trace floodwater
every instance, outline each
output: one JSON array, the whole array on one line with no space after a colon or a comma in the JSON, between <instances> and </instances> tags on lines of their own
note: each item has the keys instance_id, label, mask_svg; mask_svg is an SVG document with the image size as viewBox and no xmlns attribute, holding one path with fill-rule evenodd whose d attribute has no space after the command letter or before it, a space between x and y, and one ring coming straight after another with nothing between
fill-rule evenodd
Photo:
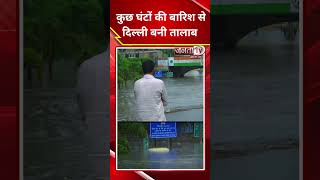
<instances>
[{"instance_id":1,"label":"floodwater","mask_svg":"<svg viewBox=\"0 0 320 180\"><path fill-rule=\"evenodd\" d=\"M169 106L165 107L167 121L203 121L203 80L202 75L197 71L193 72L188 72L189 77L179 78L162 78L165 84L167 90L168 98L168 105ZM126 86L118 89L118 121L134 121L135 117L135 103L133 89L133 82L129 82Z\"/></svg>"},{"instance_id":2,"label":"floodwater","mask_svg":"<svg viewBox=\"0 0 320 180\"><path fill-rule=\"evenodd\" d=\"M84 136L86 129L85 122L82 120L77 103L74 89L48 89L46 90L25 90L24 95L24 154L23 158L24 164L24 179L29 180L50 180L61 179L65 180L84 179L88 176L87 157L87 149Z\"/></svg>"},{"instance_id":3,"label":"floodwater","mask_svg":"<svg viewBox=\"0 0 320 180\"><path fill-rule=\"evenodd\" d=\"M253 33L249 35L241 41L237 49L230 51L214 51L212 59L212 68L213 76L212 80L211 107L212 114L214 119L211 124L214 131L213 143L259 139L268 138L298 138L299 133L298 128L299 123L298 119L299 115L299 50L298 41L289 42L284 39L280 31L262 31L257 34Z\"/></svg>"},{"instance_id":4,"label":"floodwater","mask_svg":"<svg viewBox=\"0 0 320 180\"><path fill-rule=\"evenodd\" d=\"M299 103L298 99L299 80L298 41L289 42L284 39L280 31L259 31L258 35L253 33L241 41L238 47L233 50L218 50L213 52L211 72L211 154L212 161L211 168L211 174L214 180L228 180L239 179L254 180L258 179L289 180L298 180L299 155L298 146L287 146L291 144L297 144L299 135ZM24 94L24 172L26 180L54 180L59 179L70 180L75 179L80 180L88 176L88 168L86 164L86 147L84 141L84 134L86 130L86 125L82 120L77 105L74 89L62 89L38 90L26 90ZM177 107L191 107L195 110L202 102L201 77L177 79L184 82L174 82L176 79L165 79L169 94L169 107L173 109ZM155 164L155 168L166 164ZM259 143L262 148L253 146ZM276 151L271 147L279 147ZM185 85L181 86L173 87L173 85ZM178 92L190 93L186 95ZM226 155L227 151L232 153Z\"/></svg>"},{"instance_id":5,"label":"floodwater","mask_svg":"<svg viewBox=\"0 0 320 180\"><path fill-rule=\"evenodd\" d=\"M299 174L299 52L298 35L295 41L286 41L281 31L274 29L272 30L262 30L250 34L240 41L236 49L230 50L215 50L212 54L211 70L212 74L211 107L211 152L213 152L211 168L212 179L221 180L245 179L247 180L265 179L282 180L299 180Z\"/></svg>"},{"instance_id":6,"label":"floodwater","mask_svg":"<svg viewBox=\"0 0 320 180\"><path fill-rule=\"evenodd\" d=\"M203 144L195 143L181 142L180 147L170 148L169 152L162 153L156 152L150 152L147 150L133 151L126 154L118 154L118 168L123 169L203 169Z\"/></svg>"},{"instance_id":7,"label":"floodwater","mask_svg":"<svg viewBox=\"0 0 320 180\"><path fill-rule=\"evenodd\" d=\"M182 139L178 140L180 145L170 149L170 151L166 153L152 153L145 149L140 149L132 150L133 148L126 154L118 154L118 168L123 169L203 169L203 145L199 142L190 143L188 139ZM166 86L168 97L168 106L165 108L167 121L182 122L196 122L203 121L203 80L202 73L196 70L194 70L187 73L187 76L182 78L162 78ZM133 121L135 114L135 103L133 91L133 82L127 84L127 86L118 89L118 119L119 123L126 121ZM178 134L177 139L180 139ZM170 141L167 138L166 141Z\"/></svg>"}]
</instances>

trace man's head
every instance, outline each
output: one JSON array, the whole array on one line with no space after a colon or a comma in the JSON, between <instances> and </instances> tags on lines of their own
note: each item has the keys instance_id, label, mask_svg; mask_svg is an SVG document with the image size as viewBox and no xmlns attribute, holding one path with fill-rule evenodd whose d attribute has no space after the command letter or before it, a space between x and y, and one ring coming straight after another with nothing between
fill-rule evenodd
<instances>
[{"instance_id":1,"label":"man's head","mask_svg":"<svg viewBox=\"0 0 320 180\"><path fill-rule=\"evenodd\" d=\"M146 74L152 74L154 70L155 64L154 62L150 60L147 60L143 62L142 65L143 73Z\"/></svg>"}]
</instances>

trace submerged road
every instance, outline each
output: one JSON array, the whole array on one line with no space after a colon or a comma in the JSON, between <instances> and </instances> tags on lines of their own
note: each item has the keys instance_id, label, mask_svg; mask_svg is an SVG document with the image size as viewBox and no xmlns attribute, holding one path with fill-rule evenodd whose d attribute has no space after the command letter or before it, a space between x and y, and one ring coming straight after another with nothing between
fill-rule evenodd
<instances>
[{"instance_id":1,"label":"submerged road","mask_svg":"<svg viewBox=\"0 0 320 180\"><path fill-rule=\"evenodd\" d=\"M298 145L299 127L298 114L299 106L298 95L299 77L298 42L286 42L279 31L259 31L257 35L253 33L241 41L237 49L226 51L216 51L212 53L211 81L211 152L212 156L211 173L214 180L232 180L236 179L257 180L271 179L276 180L298 180ZM88 177L88 166L86 162L87 149L85 142L86 124L82 121L75 96L75 89L55 89L51 90L27 90L24 95L25 109L24 123L25 127L24 135L25 179L29 180L68 179L84 179ZM109 161L105 156L97 157L101 163ZM103 164L96 166L101 172L106 170ZM105 116L106 121L110 120ZM99 127L103 129L109 128Z\"/></svg>"},{"instance_id":2,"label":"submerged road","mask_svg":"<svg viewBox=\"0 0 320 180\"><path fill-rule=\"evenodd\" d=\"M211 67L212 77L211 110L211 149L213 161L210 169L214 180L232 180L234 179L259 180L267 179L280 180L287 179L294 180L299 178L299 154L298 149L299 141L299 51L298 40L291 42L286 41L280 31L270 29L265 31L253 32L241 41L236 49L227 51L223 50L217 50L213 52Z\"/></svg>"}]
</instances>

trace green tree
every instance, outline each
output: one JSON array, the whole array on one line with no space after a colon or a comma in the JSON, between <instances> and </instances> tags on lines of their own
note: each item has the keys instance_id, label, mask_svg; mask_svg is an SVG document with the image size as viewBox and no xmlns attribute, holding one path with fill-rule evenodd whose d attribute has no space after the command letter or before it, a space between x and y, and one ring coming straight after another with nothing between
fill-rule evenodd
<instances>
[{"instance_id":1,"label":"green tree","mask_svg":"<svg viewBox=\"0 0 320 180\"><path fill-rule=\"evenodd\" d=\"M122 55L120 54L118 57L117 61L118 65L118 85L121 89L122 86L125 86L128 81L134 81L139 79L142 75L143 74L141 66L143 61L148 60L150 60L150 58L126 58Z\"/></svg>"},{"instance_id":2,"label":"green tree","mask_svg":"<svg viewBox=\"0 0 320 180\"><path fill-rule=\"evenodd\" d=\"M53 64L56 60L63 59L69 59L81 62L80 58L87 58L97 54L106 48L107 43L104 31L105 29L103 19L102 0L54 0L50 1L36 0L26 0L24 3L24 17L25 47L34 49L46 63L48 67L48 74L49 80L53 80Z\"/></svg>"},{"instance_id":3,"label":"green tree","mask_svg":"<svg viewBox=\"0 0 320 180\"><path fill-rule=\"evenodd\" d=\"M37 72L38 78L40 81L41 83L42 78L42 74L43 62L39 54L33 49L29 48L25 48L24 53L24 65L27 71L27 76L28 80L32 81L32 71L34 68Z\"/></svg>"}]
</instances>

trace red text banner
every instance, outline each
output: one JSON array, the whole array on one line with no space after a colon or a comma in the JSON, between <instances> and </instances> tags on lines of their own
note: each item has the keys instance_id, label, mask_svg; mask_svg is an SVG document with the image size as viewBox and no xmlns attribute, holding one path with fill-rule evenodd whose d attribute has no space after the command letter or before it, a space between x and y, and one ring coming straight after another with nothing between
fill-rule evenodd
<instances>
[{"instance_id":1,"label":"red text banner","mask_svg":"<svg viewBox=\"0 0 320 180\"><path fill-rule=\"evenodd\" d=\"M119 0L111 3L110 15L111 31L115 34L116 38L121 45L200 45L210 45L210 10L196 1L186 0L175 1L169 0L159 0L155 1L149 0L139 0L133 2L129 0Z\"/></svg>"}]
</instances>

